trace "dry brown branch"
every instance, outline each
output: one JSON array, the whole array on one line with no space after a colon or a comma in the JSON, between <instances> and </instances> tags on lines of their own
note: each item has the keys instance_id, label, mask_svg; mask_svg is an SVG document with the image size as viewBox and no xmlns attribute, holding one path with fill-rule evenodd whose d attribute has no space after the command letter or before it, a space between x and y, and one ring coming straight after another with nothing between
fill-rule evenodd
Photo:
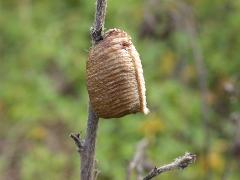
<instances>
[{"instance_id":1,"label":"dry brown branch","mask_svg":"<svg viewBox=\"0 0 240 180\"><path fill-rule=\"evenodd\" d=\"M80 139L80 135L78 132L77 134L71 133L70 136L74 141L77 147L78 152L80 153L81 161L81 171L80 169L81 174L81 176L80 174L82 180L90 180L94 179L95 175L94 175L97 170L95 170L95 146L97 134L98 123L99 119L93 111L89 102L89 111L87 128L86 137L84 141Z\"/></svg>"},{"instance_id":2,"label":"dry brown branch","mask_svg":"<svg viewBox=\"0 0 240 180\"><path fill-rule=\"evenodd\" d=\"M196 70L197 72L198 84L200 92L201 108L201 113L202 115L205 138L204 143L205 141L204 149L205 153L207 153L210 145L210 137L209 120L210 122L209 115L209 106L207 100L208 89L207 84L207 70L205 66L204 59L204 55L202 51L202 49L198 42L198 38L196 22L193 11L192 7L183 1L178 1L177 6L178 4L178 12L174 12L173 14L175 21L175 28L179 31L183 32L184 33L188 36L191 50L192 50L193 59L195 62Z\"/></svg>"},{"instance_id":3,"label":"dry brown branch","mask_svg":"<svg viewBox=\"0 0 240 180\"><path fill-rule=\"evenodd\" d=\"M189 153L185 153L185 155L181 157L179 157L173 162L169 164L159 167L160 168L155 167L147 176L142 179L144 180L149 180L165 172L171 171L177 169L183 169L187 167L191 164L195 162L196 158L196 155Z\"/></svg>"},{"instance_id":4,"label":"dry brown branch","mask_svg":"<svg viewBox=\"0 0 240 180\"><path fill-rule=\"evenodd\" d=\"M97 0L96 11L95 17L95 21L94 25L91 29L91 34L93 42L93 44L94 44L100 41L101 39L102 41L102 35L104 28L105 16L106 14L107 0Z\"/></svg>"},{"instance_id":5,"label":"dry brown branch","mask_svg":"<svg viewBox=\"0 0 240 180\"><path fill-rule=\"evenodd\" d=\"M95 148L97 133L98 124L99 118L94 112L91 106L91 104L89 101L88 121L87 125L86 136L84 141L81 140L79 134L71 134L70 136L74 141L78 148L78 152L80 153L81 161L81 180L92 180L96 178L97 174L95 168ZM101 40L102 40L102 35L104 27L104 25L106 10L107 0L97 0L96 9L95 22L93 28L91 29L92 43L95 44Z\"/></svg>"},{"instance_id":6,"label":"dry brown branch","mask_svg":"<svg viewBox=\"0 0 240 180\"><path fill-rule=\"evenodd\" d=\"M195 62L196 71L197 71L198 84L200 92L200 103L203 126L205 138L204 136L204 147L203 151L206 156L209 152L209 150L211 142L210 124L209 113L209 106L207 100L208 91L207 82L207 70L205 66L204 59L204 57L201 46L199 45L198 40L196 21L195 20L193 11L191 7L182 1L179 1L179 10L182 16L183 23L184 25L181 29L184 33L188 34L188 36L190 44L192 51L193 58ZM211 179L211 172L209 169L206 174L206 179Z\"/></svg>"},{"instance_id":7,"label":"dry brown branch","mask_svg":"<svg viewBox=\"0 0 240 180\"><path fill-rule=\"evenodd\" d=\"M172 13L175 20L175 29L187 35L192 53L193 59L195 61L196 73L197 71L198 84L200 92L200 104L203 127L204 135L204 141L203 152L206 156L209 152L209 150L211 142L211 137L209 112L210 110L207 98L208 93L207 78L207 70L205 66L204 59L204 55L202 51L202 49L199 43L198 42L198 35L196 22L193 10L191 6L184 2L184 1L180 0L177 4L177 11ZM206 173L206 179L211 179L211 171L209 168Z\"/></svg>"},{"instance_id":8,"label":"dry brown branch","mask_svg":"<svg viewBox=\"0 0 240 180\"><path fill-rule=\"evenodd\" d=\"M99 119L96 115L92 109L92 108L89 102L89 107L88 122L87 127L86 136L83 148L83 150L80 154L81 158L81 180L92 180L93 178L94 169L95 165L95 148L97 133L98 123Z\"/></svg>"}]
</instances>

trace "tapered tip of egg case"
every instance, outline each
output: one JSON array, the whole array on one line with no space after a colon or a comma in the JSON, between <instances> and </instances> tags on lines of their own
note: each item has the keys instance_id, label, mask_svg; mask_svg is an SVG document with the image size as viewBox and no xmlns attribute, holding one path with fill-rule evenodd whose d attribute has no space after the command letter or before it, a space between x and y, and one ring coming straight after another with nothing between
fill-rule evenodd
<instances>
[{"instance_id":1,"label":"tapered tip of egg case","mask_svg":"<svg viewBox=\"0 0 240 180\"><path fill-rule=\"evenodd\" d=\"M148 108L144 108L143 113L146 115L150 113L150 110Z\"/></svg>"}]
</instances>

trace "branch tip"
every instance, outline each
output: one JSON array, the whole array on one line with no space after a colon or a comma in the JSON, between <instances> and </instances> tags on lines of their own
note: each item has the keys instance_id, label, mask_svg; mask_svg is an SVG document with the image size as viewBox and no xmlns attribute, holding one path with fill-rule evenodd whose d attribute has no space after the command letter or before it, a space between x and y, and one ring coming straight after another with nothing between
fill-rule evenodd
<instances>
[{"instance_id":1,"label":"branch tip","mask_svg":"<svg viewBox=\"0 0 240 180\"><path fill-rule=\"evenodd\" d=\"M82 152L83 148L84 148L84 144L82 140L80 138L80 133L72 133L68 136L72 138L75 143L77 147L77 150L79 153Z\"/></svg>"},{"instance_id":2,"label":"branch tip","mask_svg":"<svg viewBox=\"0 0 240 180\"><path fill-rule=\"evenodd\" d=\"M188 166L196 161L196 155L191 153L186 152L183 156L176 158L174 162L168 164L160 167L158 169L157 167L153 168L143 180L149 180L165 172L177 169L184 169L188 167Z\"/></svg>"}]
</instances>

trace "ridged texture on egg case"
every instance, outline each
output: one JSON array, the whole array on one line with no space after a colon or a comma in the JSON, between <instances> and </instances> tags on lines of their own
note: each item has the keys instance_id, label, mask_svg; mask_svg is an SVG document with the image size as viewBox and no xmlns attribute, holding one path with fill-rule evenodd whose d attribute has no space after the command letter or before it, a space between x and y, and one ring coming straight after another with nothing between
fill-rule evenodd
<instances>
[{"instance_id":1,"label":"ridged texture on egg case","mask_svg":"<svg viewBox=\"0 0 240 180\"><path fill-rule=\"evenodd\" d=\"M87 64L87 86L91 104L95 112L99 117L106 118L117 118L129 114L140 112L147 114L148 110L146 106L145 85L141 62L139 55L131 41L131 38L124 31L117 29L111 29L105 33L102 40L96 45L91 48L89 54L89 58Z\"/></svg>"}]
</instances>

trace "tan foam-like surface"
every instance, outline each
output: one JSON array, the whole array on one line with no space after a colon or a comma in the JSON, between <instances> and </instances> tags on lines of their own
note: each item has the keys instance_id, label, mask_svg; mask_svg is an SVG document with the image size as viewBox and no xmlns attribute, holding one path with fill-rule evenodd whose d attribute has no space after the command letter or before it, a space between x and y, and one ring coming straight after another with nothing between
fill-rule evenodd
<instances>
[{"instance_id":1,"label":"tan foam-like surface","mask_svg":"<svg viewBox=\"0 0 240 180\"><path fill-rule=\"evenodd\" d=\"M89 58L87 64L87 87L91 103L95 112L99 117L106 118L114 118L121 117L125 115L139 112L148 113L148 110L146 106L145 85L141 61L138 53L133 45L129 36L123 31L116 29L111 29L105 33L103 40L90 49Z\"/></svg>"}]
</instances>

